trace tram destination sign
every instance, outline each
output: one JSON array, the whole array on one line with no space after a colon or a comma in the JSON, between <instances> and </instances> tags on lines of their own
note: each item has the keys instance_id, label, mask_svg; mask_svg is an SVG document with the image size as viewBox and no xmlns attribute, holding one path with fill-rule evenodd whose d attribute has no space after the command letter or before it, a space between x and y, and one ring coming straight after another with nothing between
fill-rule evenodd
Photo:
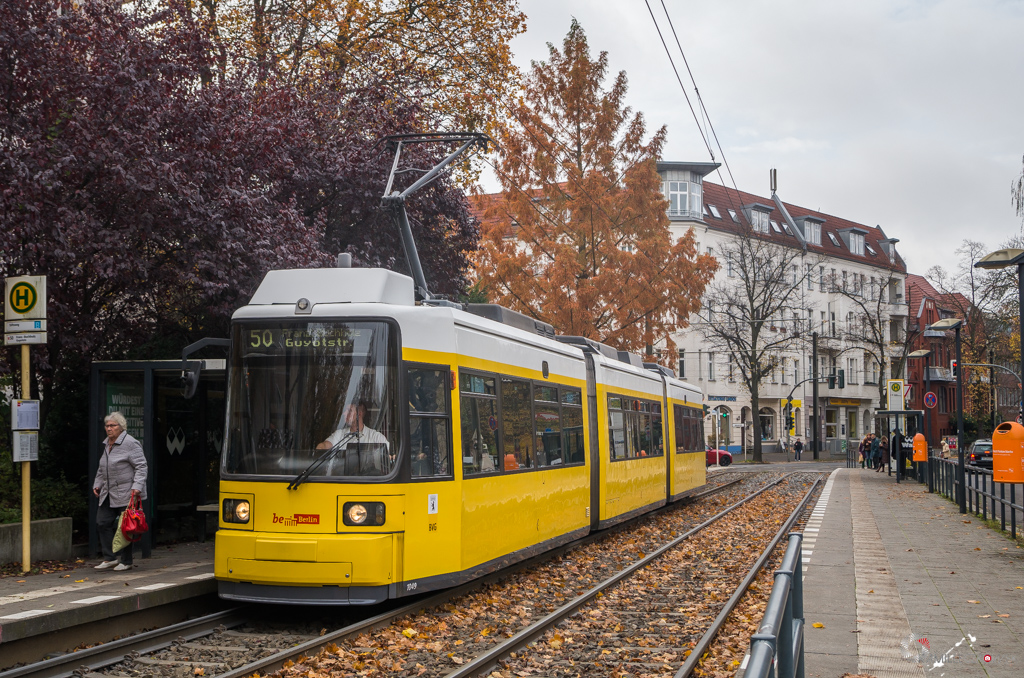
<instances>
[{"instance_id":1,"label":"tram destination sign","mask_svg":"<svg viewBox=\"0 0 1024 678\"><path fill-rule=\"evenodd\" d=\"M242 335L243 356L270 355L278 355L290 353L310 353L327 349L339 353L365 352L373 343L374 330L367 326L345 323L311 323L306 326L289 327L275 326L270 327L247 325L241 328Z\"/></svg>"}]
</instances>

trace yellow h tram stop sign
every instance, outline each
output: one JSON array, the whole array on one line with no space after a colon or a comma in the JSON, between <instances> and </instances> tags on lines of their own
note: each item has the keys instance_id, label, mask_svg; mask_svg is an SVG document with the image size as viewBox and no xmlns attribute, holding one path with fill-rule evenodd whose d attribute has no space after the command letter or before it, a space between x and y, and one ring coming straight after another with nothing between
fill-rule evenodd
<instances>
[{"instance_id":1,"label":"yellow h tram stop sign","mask_svg":"<svg viewBox=\"0 0 1024 678\"><path fill-rule=\"evenodd\" d=\"M4 345L21 345L21 355L22 399L12 403L12 430L14 461L22 464L22 556L23 572L29 572L31 559L31 509L30 488L31 462L38 459L39 402L31 400L30 344L46 344L46 276L22 276L6 278L4 300L5 314Z\"/></svg>"},{"instance_id":2,"label":"yellow h tram stop sign","mask_svg":"<svg viewBox=\"0 0 1024 678\"><path fill-rule=\"evenodd\" d=\"M46 313L46 276L22 276L5 278L5 316L4 339L5 345L43 344L47 342Z\"/></svg>"}]
</instances>

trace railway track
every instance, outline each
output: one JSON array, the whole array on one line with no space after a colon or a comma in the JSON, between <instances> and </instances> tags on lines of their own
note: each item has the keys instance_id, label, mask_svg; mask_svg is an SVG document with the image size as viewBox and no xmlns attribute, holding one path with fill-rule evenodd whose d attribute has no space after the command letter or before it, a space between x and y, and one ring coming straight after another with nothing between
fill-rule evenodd
<instances>
[{"instance_id":1,"label":"railway track","mask_svg":"<svg viewBox=\"0 0 1024 678\"><path fill-rule=\"evenodd\" d=\"M233 609L1 673L0 678L61 678L74 675L90 678L105 676L211 676L237 678L286 669L296 660L328 669L340 662L342 672L376 665L383 674L400 673L461 676L478 675L502 662L523 661L522 649L549 631L552 625L573 614L708 527L788 479L792 474L769 482L753 477L721 478L719 484L690 498L691 506L699 515L690 517L688 531L661 530L683 522L677 505L522 563L516 567L451 590L417 600L331 632L307 628L300 632L260 627L245 608ZM377 636L394 636L394 642L423 647L408 661L390 662L377 645ZM736 492L735 483L763 483L758 491L720 511ZM464 606L481 606L468 625L451 622ZM432 641L428 634L437 631L440 638ZM560 568L569 576L556 576Z\"/></svg>"}]
</instances>

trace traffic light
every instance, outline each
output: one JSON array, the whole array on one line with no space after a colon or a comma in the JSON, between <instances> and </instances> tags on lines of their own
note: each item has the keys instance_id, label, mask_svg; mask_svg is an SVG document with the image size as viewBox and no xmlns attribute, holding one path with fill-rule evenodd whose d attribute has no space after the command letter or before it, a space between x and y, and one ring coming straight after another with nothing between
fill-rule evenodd
<instances>
[{"instance_id":1,"label":"traffic light","mask_svg":"<svg viewBox=\"0 0 1024 678\"><path fill-rule=\"evenodd\" d=\"M793 428L794 424L794 417L791 415L787 415L786 418L786 429L789 430Z\"/></svg>"},{"instance_id":2,"label":"traffic light","mask_svg":"<svg viewBox=\"0 0 1024 678\"><path fill-rule=\"evenodd\" d=\"M705 404L701 407L703 408L703 413L705 417L709 414L710 410L710 409L709 405Z\"/></svg>"},{"instance_id":3,"label":"traffic light","mask_svg":"<svg viewBox=\"0 0 1024 678\"><path fill-rule=\"evenodd\" d=\"M827 385L829 389L831 389L835 388L836 384L836 376L834 375L829 375L827 378Z\"/></svg>"},{"instance_id":4,"label":"traffic light","mask_svg":"<svg viewBox=\"0 0 1024 678\"><path fill-rule=\"evenodd\" d=\"M728 417L729 415L728 411L724 410L722 410L721 409L720 414L723 419Z\"/></svg>"},{"instance_id":5,"label":"traffic light","mask_svg":"<svg viewBox=\"0 0 1024 678\"><path fill-rule=\"evenodd\" d=\"M951 360L951 375L955 378L958 374L958 365L957 360L953 359L955 360Z\"/></svg>"},{"instance_id":6,"label":"traffic light","mask_svg":"<svg viewBox=\"0 0 1024 678\"><path fill-rule=\"evenodd\" d=\"M842 369L838 369L838 388L842 390L845 386L845 371Z\"/></svg>"}]
</instances>

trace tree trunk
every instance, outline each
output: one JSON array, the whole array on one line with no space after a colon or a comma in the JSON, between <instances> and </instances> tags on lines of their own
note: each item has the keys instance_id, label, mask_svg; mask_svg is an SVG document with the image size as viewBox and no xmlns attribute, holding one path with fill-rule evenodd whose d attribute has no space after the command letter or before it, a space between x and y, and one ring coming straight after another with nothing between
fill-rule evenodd
<instances>
[{"instance_id":1,"label":"tree trunk","mask_svg":"<svg viewBox=\"0 0 1024 678\"><path fill-rule=\"evenodd\" d=\"M752 382L750 390L751 400L752 432L752 461L755 463L762 463L762 437L760 420L759 415L759 380Z\"/></svg>"}]
</instances>

